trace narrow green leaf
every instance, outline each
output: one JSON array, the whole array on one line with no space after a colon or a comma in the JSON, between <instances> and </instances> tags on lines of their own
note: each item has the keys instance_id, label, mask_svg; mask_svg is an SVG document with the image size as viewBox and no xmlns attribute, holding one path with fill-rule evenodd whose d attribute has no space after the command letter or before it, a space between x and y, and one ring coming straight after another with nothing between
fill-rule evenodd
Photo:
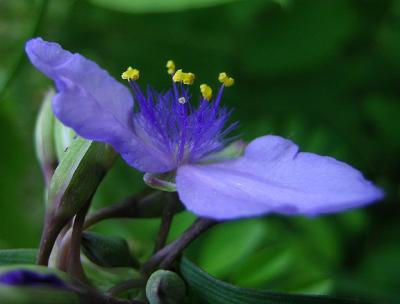
<instances>
[{"instance_id":1,"label":"narrow green leaf","mask_svg":"<svg viewBox=\"0 0 400 304\"><path fill-rule=\"evenodd\" d=\"M268 291L264 290L248 289L243 288L232 285L212 277L200 269L194 264L184 257L180 264L180 272L190 288L199 296L211 304L363 304L367 303L352 299L341 299L333 297L314 295L300 295Z\"/></svg>"},{"instance_id":2,"label":"narrow green leaf","mask_svg":"<svg viewBox=\"0 0 400 304\"><path fill-rule=\"evenodd\" d=\"M37 257L37 249L6 249L4 250L0 250L0 266L23 264L35 264Z\"/></svg>"},{"instance_id":3,"label":"narrow green leaf","mask_svg":"<svg viewBox=\"0 0 400 304\"><path fill-rule=\"evenodd\" d=\"M9 304L73 304L77 304L81 303L78 295L70 291L63 290L59 289L41 288L36 287L17 287L4 285L0 285L0 303Z\"/></svg>"},{"instance_id":4,"label":"narrow green leaf","mask_svg":"<svg viewBox=\"0 0 400 304\"><path fill-rule=\"evenodd\" d=\"M104 236L96 233L90 232L84 232L82 236L82 246L84 254L94 263L100 266L107 267L127 267L138 268L139 264L137 260L132 256L127 243L124 239L118 237L114 237Z\"/></svg>"}]
</instances>

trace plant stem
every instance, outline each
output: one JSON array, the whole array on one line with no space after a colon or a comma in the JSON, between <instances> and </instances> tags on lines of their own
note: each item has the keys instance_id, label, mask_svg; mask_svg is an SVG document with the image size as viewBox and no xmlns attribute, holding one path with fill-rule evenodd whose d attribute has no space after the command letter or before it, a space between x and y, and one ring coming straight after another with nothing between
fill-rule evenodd
<instances>
[{"instance_id":1,"label":"plant stem","mask_svg":"<svg viewBox=\"0 0 400 304\"><path fill-rule=\"evenodd\" d=\"M84 283L89 283L83 269L80 256L81 238L86 215L90 206L90 202L79 211L75 217L71 235L69 251L68 258L68 267L67 272L73 277L79 280Z\"/></svg>"},{"instance_id":2,"label":"plant stem","mask_svg":"<svg viewBox=\"0 0 400 304\"><path fill-rule=\"evenodd\" d=\"M174 261L188 245L196 239L200 235L207 230L219 222L211 219L203 218L199 218L187 229L181 237L157 252L144 264L140 272L146 277L154 271L159 265L161 269L168 269Z\"/></svg>"},{"instance_id":3,"label":"plant stem","mask_svg":"<svg viewBox=\"0 0 400 304\"><path fill-rule=\"evenodd\" d=\"M174 212L172 202L168 201L164 207L163 213L162 215L161 222L155 245L154 252L154 253L158 251L165 246L169 233L173 219L174 215Z\"/></svg>"},{"instance_id":4,"label":"plant stem","mask_svg":"<svg viewBox=\"0 0 400 304\"><path fill-rule=\"evenodd\" d=\"M130 289L141 288L145 286L145 281L141 279L131 279L133 280L128 280L120 283L112 287L108 292L111 296L116 296L120 294L125 291L129 290Z\"/></svg>"},{"instance_id":5,"label":"plant stem","mask_svg":"<svg viewBox=\"0 0 400 304\"><path fill-rule=\"evenodd\" d=\"M163 212L165 201L165 196L170 197L174 204L173 212L175 213L183 209L178 201L176 193L164 193L160 191L149 191L148 189L138 194L128 197L120 203L111 205L110 207L103 208L88 216L84 226L85 230L86 229L99 222L106 219L117 218L150 218L159 217Z\"/></svg>"},{"instance_id":6,"label":"plant stem","mask_svg":"<svg viewBox=\"0 0 400 304\"><path fill-rule=\"evenodd\" d=\"M47 266L49 261L50 255L55 243L58 236L61 231L68 222L68 219L63 219L56 216L50 211L45 214L45 222L41 238L37 263L39 265Z\"/></svg>"}]
</instances>

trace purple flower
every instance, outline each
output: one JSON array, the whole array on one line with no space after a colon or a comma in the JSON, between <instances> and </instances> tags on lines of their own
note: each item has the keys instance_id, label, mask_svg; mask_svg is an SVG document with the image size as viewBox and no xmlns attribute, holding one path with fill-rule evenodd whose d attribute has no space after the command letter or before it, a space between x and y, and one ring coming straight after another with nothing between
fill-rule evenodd
<instances>
[{"instance_id":1,"label":"purple flower","mask_svg":"<svg viewBox=\"0 0 400 304\"><path fill-rule=\"evenodd\" d=\"M58 91L53 101L53 111L58 118L82 137L92 140L105 142L113 146L130 166L147 173L176 173L176 188L180 198L187 209L198 215L218 219L229 219L254 216L271 213L314 215L341 211L361 206L381 199L384 195L382 191L364 178L359 171L344 163L331 158L298 151L298 147L292 141L276 136L262 136L249 143L242 156L232 159L222 159L217 155L231 139L229 134L236 124L226 125L230 112L220 104L224 86L234 83L232 78L220 79L223 83L215 99L210 100L211 92L208 86L201 86L203 97L197 106L193 105L189 90L185 83L193 82L194 74L178 72L173 76L184 82L173 83L173 88L165 93L158 92L149 87L146 92L142 92L135 80L138 76L138 70L128 70L126 76L134 92L134 99L128 89L117 81L95 63L78 54L73 54L62 49L60 45L37 38L27 42L26 51L33 65L54 81Z\"/></svg>"},{"instance_id":2,"label":"purple flower","mask_svg":"<svg viewBox=\"0 0 400 304\"><path fill-rule=\"evenodd\" d=\"M5 273L0 276L0 284L12 285L19 286L37 286L59 288L67 288L67 285L60 279L56 276L52 274L43 274L35 272L29 270L25 270L21 269L22 270L16 270Z\"/></svg>"}]
</instances>

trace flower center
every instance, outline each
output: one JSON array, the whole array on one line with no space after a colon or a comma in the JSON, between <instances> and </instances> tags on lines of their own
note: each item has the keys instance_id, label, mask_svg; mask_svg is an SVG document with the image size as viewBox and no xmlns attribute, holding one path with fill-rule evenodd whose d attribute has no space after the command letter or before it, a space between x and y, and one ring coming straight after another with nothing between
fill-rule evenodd
<instances>
[{"instance_id":1,"label":"flower center","mask_svg":"<svg viewBox=\"0 0 400 304\"><path fill-rule=\"evenodd\" d=\"M178 165L185 162L195 162L210 154L219 150L231 139L226 137L236 126L236 123L225 126L231 112L224 107L220 106L222 95L225 87L231 87L235 81L225 73L220 73L218 78L221 84L216 97L212 99L213 93L212 88L206 84L200 84L200 91L201 95L198 105L194 106L191 101L190 87L194 82L196 77L193 73L185 72L181 69L176 70L174 61L169 60L166 65L168 73L172 79L172 88L166 92L161 93L148 86L146 93L142 91L137 82L141 73L136 69L130 67L122 74L122 78L128 81L134 93L134 98L138 106L135 110L133 122L135 134L143 143L163 155L167 161L171 161Z\"/></svg>"}]
</instances>

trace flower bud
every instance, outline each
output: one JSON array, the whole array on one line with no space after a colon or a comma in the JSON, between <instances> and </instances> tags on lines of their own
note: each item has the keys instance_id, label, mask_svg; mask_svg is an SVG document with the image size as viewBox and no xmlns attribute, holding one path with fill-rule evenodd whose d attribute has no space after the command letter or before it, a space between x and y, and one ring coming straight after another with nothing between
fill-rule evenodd
<instances>
[{"instance_id":1,"label":"flower bud","mask_svg":"<svg viewBox=\"0 0 400 304\"><path fill-rule=\"evenodd\" d=\"M177 304L182 303L186 293L186 287L184 282L179 276L179 275L173 272L165 270L158 270L152 274L147 282L146 287L146 295L148 300L150 304Z\"/></svg>"},{"instance_id":2,"label":"flower bud","mask_svg":"<svg viewBox=\"0 0 400 304\"><path fill-rule=\"evenodd\" d=\"M54 126L54 135L56 154L58 161L61 161L65 154L65 153L73 141L76 136L76 134L71 128L67 127L58 120L56 118Z\"/></svg>"},{"instance_id":3,"label":"flower bud","mask_svg":"<svg viewBox=\"0 0 400 304\"><path fill-rule=\"evenodd\" d=\"M47 197L47 203L50 210L52 210L56 217L69 218L73 216L90 200L106 173L111 167L115 159L116 154L112 147L106 144L87 140L77 137L71 144L65 154L55 172L50 185Z\"/></svg>"},{"instance_id":4,"label":"flower bud","mask_svg":"<svg viewBox=\"0 0 400 304\"><path fill-rule=\"evenodd\" d=\"M54 125L56 120L52 111L51 106L51 101L54 95L54 90L49 90L46 94L37 118L34 137L35 141L35 147L37 159L39 160L46 182L47 183L49 182L52 176L57 165L57 157L55 148L54 135Z\"/></svg>"}]
</instances>

